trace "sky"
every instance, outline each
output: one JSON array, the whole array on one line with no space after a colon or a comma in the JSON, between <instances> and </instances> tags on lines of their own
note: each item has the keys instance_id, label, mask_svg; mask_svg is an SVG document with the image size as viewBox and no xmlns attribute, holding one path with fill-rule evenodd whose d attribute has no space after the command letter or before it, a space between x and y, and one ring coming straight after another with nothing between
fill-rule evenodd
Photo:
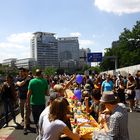
<instances>
[{"instance_id":1,"label":"sky","mask_svg":"<svg viewBox=\"0 0 140 140\"><path fill-rule=\"evenodd\" d=\"M140 0L0 0L0 63L5 59L12 58L16 58L21 59L30 57L30 38L32 37L32 33L39 31L43 32L47 32L56 33L55 37L66 37L75 36L79 37L80 48L90 48L92 52L104 52L104 48L110 48L113 41L118 40L119 36L124 30L126 28L131 30L136 23L136 21L140 20Z\"/></svg>"}]
</instances>

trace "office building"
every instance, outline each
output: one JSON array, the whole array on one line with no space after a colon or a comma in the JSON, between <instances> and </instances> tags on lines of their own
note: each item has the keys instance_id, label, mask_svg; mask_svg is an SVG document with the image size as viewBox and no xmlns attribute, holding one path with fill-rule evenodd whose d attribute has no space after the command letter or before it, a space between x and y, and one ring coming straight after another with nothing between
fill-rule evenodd
<instances>
[{"instance_id":1,"label":"office building","mask_svg":"<svg viewBox=\"0 0 140 140\"><path fill-rule=\"evenodd\" d=\"M63 62L64 60L68 60L79 61L79 44L78 37L60 37L62 38L58 38L58 48L59 58L59 62Z\"/></svg>"},{"instance_id":2,"label":"office building","mask_svg":"<svg viewBox=\"0 0 140 140\"><path fill-rule=\"evenodd\" d=\"M26 58L22 59L17 59L15 64L16 64L17 69L18 68L22 67L27 69L30 70L34 67L36 66L36 60L35 62L34 58Z\"/></svg>"},{"instance_id":3,"label":"office building","mask_svg":"<svg viewBox=\"0 0 140 140\"><path fill-rule=\"evenodd\" d=\"M15 58L10 58L8 59L4 59L2 65L5 66L11 67L15 67L15 64L17 59Z\"/></svg>"},{"instance_id":4,"label":"office building","mask_svg":"<svg viewBox=\"0 0 140 140\"><path fill-rule=\"evenodd\" d=\"M51 67L55 67L55 68L59 66L58 59L58 49L57 40L54 35L55 35L54 33L42 32L36 32L32 34L34 35L33 36L31 40L31 57L34 58L37 63L37 65L41 67L42 68Z\"/></svg>"},{"instance_id":5,"label":"office building","mask_svg":"<svg viewBox=\"0 0 140 140\"><path fill-rule=\"evenodd\" d=\"M85 48L87 49L83 48L79 50L79 54L80 58L79 62L79 66L82 67L83 65L87 65L91 66L91 63L89 62L87 62L87 53L90 53L92 51L88 48Z\"/></svg>"}]
</instances>

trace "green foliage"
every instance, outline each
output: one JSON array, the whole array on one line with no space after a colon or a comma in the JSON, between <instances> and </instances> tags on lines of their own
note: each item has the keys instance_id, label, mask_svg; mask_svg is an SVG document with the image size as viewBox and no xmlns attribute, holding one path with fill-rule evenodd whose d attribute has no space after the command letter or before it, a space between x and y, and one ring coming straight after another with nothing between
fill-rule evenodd
<instances>
[{"instance_id":1,"label":"green foliage","mask_svg":"<svg viewBox=\"0 0 140 140\"><path fill-rule=\"evenodd\" d=\"M3 76L8 75L6 74L11 74L12 76L16 76L18 73L18 69L15 67L10 67L6 65L0 65L0 75Z\"/></svg>"},{"instance_id":2,"label":"green foliage","mask_svg":"<svg viewBox=\"0 0 140 140\"><path fill-rule=\"evenodd\" d=\"M90 71L95 71L96 73L100 73L101 71L101 70L100 66L93 66L88 69Z\"/></svg>"},{"instance_id":3,"label":"green foliage","mask_svg":"<svg viewBox=\"0 0 140 140\"><path fill-rule=\"evenodd\" d=\"M86 64L85 64L81 67L76 69L75 73L82 74L84 74L85 71L90 69L90 66Z\"/></svg>"},{"instance_id":4,"label":"green foliage","mask_svg":"<svg viewBox=\"0 0 140 140\"><path fill-rule=\"evenodd\" d=\"M84 72L86 70L90 68L90 66L86 64L83 66L82 72L83 71Z\"/></svg>"},{"instance_id":5,"label":"green foliage","mask_svg":"<svg viewBox=\"0 0 140 140\"><path fill-rule=\"evenodd\" d=\"M46 67L44 71L45 75L51 76L49 75L54 75L56 71L57 70L53 67L47 67L47 69Z\"/></svg>"},{"instance_id":6,"label":"green foliage","mask_svg":"<svg viewBox=\"0 0 140 140\"><path fill-rule=\"evenodd\" d=\"M104 56L117 56L118 60L118 68L134 65L139 64L140 62L140 21L137 21L132 30L131 30L124 28L124 31L120 34L119 39L117 42L117 43L112 44L112 48L107 48ZM102 70L107 70L114 69L114 62L109 59L105 59L100 65Z\"/></svg>"},{"instance_id":7,"label":"green foliage","mask_svg":"<svg viewBox=\"0 0 140 140\"><path fill-rule=\"evenodd\" d=\"M2 70L0 70L0 75L4 75L5 72Z\"/></svg>"},{"instance_id":8,"label":"green foliage","mask_svg":"<svg viewBox=\"0 0 140 140\"><path fill-rule=\"evenodd\" d=\"M33 75L35 75L36 69L40 69L40 67L36 65L36 66L33 67L32 70Z\"/></svg>"},{"instance_id":9,"label":"green foliage","mask_svg":"<svg viewBox=\"0 0 140 140\"><path fill-rule=\"evenodd\" d=\"M16 71L12 71L9 73L13 76L19 75L18 74L18 70L14 70Z\"/></svg>"}]
</instances>

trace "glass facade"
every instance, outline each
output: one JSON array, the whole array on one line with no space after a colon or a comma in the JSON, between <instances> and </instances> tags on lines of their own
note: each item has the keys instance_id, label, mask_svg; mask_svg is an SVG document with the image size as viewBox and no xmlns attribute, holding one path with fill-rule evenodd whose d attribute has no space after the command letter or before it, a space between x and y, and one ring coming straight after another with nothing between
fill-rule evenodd
<instances>
[{"instance_id":1,"label":"glass facade","mask_svg":"<svg viewBox=\"0 0 140 140\"><path fill-rule=\"evenodd\" d=\"M32 57L36 60L38 65L42 68L49 67L58 67L58 48L57 41L54 35L55 35L54 33L40 32L35 32L33 37L31 41L31 51Z\"/></svg>"}]
</instances>

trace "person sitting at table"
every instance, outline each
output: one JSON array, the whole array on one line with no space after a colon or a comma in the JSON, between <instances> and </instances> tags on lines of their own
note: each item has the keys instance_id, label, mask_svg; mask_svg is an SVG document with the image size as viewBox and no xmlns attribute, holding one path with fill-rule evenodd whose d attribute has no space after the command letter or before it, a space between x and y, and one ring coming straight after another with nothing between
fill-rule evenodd
<instances>
[{"instance_id":1,"label":"person sitting at table","mask_svg":"<svg viewBox=\"0 0 140 140\"><path fill-rule=\"evenodd\" d=\"M74 80L76 76L77 75L73 75L69 82L62 86L61 84L56 84L53 88L54 91L59 93L59 96L66 97L67 97L66 89L68 89L68 88L72 83Z\"/></svg>"},{"instance_id":2,"label":"person sitting at table","mask_svg":"<svg viewBox=\"0 0 140 140\"><path fill-rule=\"evenodd\" d=\"M90 85L91 84L85 84L84 89L84 91L86 91L91 95L93 91L91 90L93 90Z\"/></svg>"},{"instance_id":3,"label":"person sitting at table","mask_svg":"<svg viewBox=\"0 0 140 140\"><path fill-rule=\"evenodd\" d=\"M68 136L68 137L74 140L80 140L80 136L76 132L74 133L70 130L64 122L67 120L67 115L66 115L68 111L68 107L66 102L64 98L63 97L59 97L55 99L50 106L48 117L45 118L43 122L42 129L43 134L42 135L42 140L46 140L44 139L51 140L59 140L59 139L63 133L64 134Z\"/></svg>"},{"instance_id":4,"label":"person sitting at table","mask_svg":"<svg viewBox=\"0 0 140 140\"><path fill-rule=\"evenodd\" d=\"M88 105L90 108L91 104L92 104L90 95L88 91L82 91L82 95L81 102L85 107L86 105L85 99L87 99Z\"/></svg>"},{"instance_id":5,"label":"person sitting at table","mask_svg":"<svg viewBox=\"0 0 140 140\"><path fill-rule=\"evenodd\" d=\"M105 114L103 118L102 116L100 123L102 124L102 129L95 131L94 134L93 140L95 140L102 136L103 138L101 139L114 140L129 140L128 125L128 113L126 108L124 104L122 103L118 103L117 99L115 97L114 93L111 91L107 91L109 92L103 92L103 94L101 98L100 102L104 103L106 109L108 109L111 113L109 118L108 121Z\"/></svg>"},{"instance_id":6,"label":"person sitting at table","mask_svg":"<svg viewBox=\"0 0 140 140\"><path fill-rule=\"evenodd\" d=\"M105 109L103 105L103 104L100 103L100 101L101 95L100 90L96 89L94 89L91 98L92 96L92 104L89 108L87 101L88 101L88 98L85 98L86 107L86 111L91 115L92 115L94 119L98 122L99 113Z\"/></svg>"},{"instance_id":7,"label":"person sitting at table","mask_svg":"<svg viewBox=\"0 0 140 140\"><path fill-rule=\"evenodd\" d=\"M59 97L64 97L64 99L68 107L69 107L69 102L67 100L68 94L67 96L66 90L72 83L76 77L76 75L73 75L69 82L62 86L61 84L56 84L53 89L54 92L57 92ZM68 112L67 113L67 120L65 122L69 128L71 131L72 129L70 122L70 117L72 116L70 111Z\"/></svg>"},{"instance_id":8,"label":"person sitting at table","mask_svg":"<svg viewBox=\"0 0 140 140\"><path fill-rule=\"evenodd\" d=\"M58 96L57 92L50 92L50 97L47 107L44 109L39 118L39 135L36 137L40 140L42 140L43 134L43 129L41 128L45 127L42 125L44 125L44 121L47 117L48 118L50 107L50 106L52 103Z\"/></svg>"}]
</instances>

